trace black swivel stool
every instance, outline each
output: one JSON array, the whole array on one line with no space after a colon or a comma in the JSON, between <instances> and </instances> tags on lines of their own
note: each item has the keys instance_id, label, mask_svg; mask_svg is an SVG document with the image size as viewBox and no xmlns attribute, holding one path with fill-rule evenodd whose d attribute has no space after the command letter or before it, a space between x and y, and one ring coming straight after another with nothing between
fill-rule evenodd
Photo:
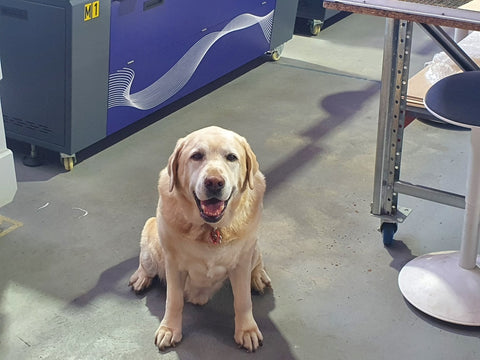
<instances>
[{"instance_id":1,"label":"black swivel stool","mask_svg":"<svg viewBox=\"0 0 480 360\"><path fill-rule=\"evenodd\" d=\"M480 71L470 71L449 76L435 83L426 94L424 101L427 110L440 119L448 123L471 129L471 151L468 172L463 231L461 240L460 251L448 251L429 254L418 257L406 264L399 274L399 284L402 294L413 306L434 317L453 323L472 326L480 326L480 257L478 253L480 218Z\"/></svg>"}]
</instances>

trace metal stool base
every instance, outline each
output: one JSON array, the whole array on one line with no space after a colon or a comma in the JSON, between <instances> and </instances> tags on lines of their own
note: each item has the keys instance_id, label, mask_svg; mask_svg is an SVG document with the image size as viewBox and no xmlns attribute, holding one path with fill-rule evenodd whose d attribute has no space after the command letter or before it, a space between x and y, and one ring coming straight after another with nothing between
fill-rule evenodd
<instances>
[{"instance_id":1,"label":"metal stool base","mask_svg":"<svg viewBox=\"0 0 480 360\"><path fill-rule=\"evenodd\" d=\"M480 269L477 265L473 270L466 270L458 265L460 253L456 251L447 251L428 254L415 258L404 266L400 272L398 280L400 289L405 298L414 306L423 312L433 317L452 323L471 326L480 326ZM480 256L477 256L477 264L480 264Z\"/></svg>"}]
</instances>

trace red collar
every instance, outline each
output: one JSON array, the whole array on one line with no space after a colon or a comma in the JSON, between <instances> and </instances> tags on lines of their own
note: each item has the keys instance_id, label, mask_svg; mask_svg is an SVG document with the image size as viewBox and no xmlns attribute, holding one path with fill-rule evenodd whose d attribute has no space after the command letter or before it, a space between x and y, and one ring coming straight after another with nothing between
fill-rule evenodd
<instances>
[{"instance_id":1,"label":"red collar","mask_svg":"<svg viewBox=\"0 0 480 360\"><path fill-rule=\"evenodd\" d=\"M217 228L212 228L211 232L210 233L210 238L212 242L214 245L218 245L222 243L222 236L220 230Z\"/></svg>"}]
</instances>

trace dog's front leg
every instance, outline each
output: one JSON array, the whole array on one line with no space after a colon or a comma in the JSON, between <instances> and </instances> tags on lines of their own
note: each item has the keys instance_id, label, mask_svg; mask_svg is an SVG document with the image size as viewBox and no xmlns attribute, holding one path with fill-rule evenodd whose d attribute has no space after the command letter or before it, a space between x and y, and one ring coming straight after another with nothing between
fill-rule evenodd
<instances>
[{"instance_id":1,"label":"dog's front leg","mask_svg":"<svg viewBox=\"0 0 480 360\"><path fill-rule=\"evenodd\" d=\"M184 303L184 290L187 273L178 270L177 264L173 263L170 259L166 258L166 276L167 290L165 310L165 314L155 335L155 343L161 351L169 347L174 347L182 340L182 315Z\"/></svg>"},{"instance_id":2,"label":"dog's front leg","mask_svg":"<svg viewBox=\"0 0 480 360\"><path fill-rule=\"evenodd\" d=\"M251 272L250 261L240 261L236 268L230 273L230 280L234 296L235 326L235 331L234 338L237 344L249 351L254 351L260 346L262 346L263 336L259 329L255 320L254 319L252 310L251 287Z\"/></svg>"}]
</instances>

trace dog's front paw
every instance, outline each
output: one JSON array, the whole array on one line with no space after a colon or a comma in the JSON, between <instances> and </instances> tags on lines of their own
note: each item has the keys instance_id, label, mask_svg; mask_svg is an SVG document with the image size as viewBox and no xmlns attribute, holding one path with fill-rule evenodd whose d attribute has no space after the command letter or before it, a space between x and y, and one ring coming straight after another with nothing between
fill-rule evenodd
<instances>
[{"instance_id":1,"label":"dog's front paw","mask_svg":"<svg viewBox=\"0 0 480 360\"><path fill-rule=\"evenodd\" d=\"M155 345L162 351L170 347L174 347L182 340L182 335L181 331L175 330L170 328L163 325L160 325L156 332L155 337Z\"/></svg>"},{"instance_id":2,"label":"dog's front paw","mask_svg":"<svg viewBox=\"0 0 480 360\"><path fill-rule=\"evenodd\" d=\"M247 352L254 352L261 346L263 346L263 336L256 324L248 329L244 329L236 330L234 337L236 343L238 344L240 348L243 348L247 350Z\"/></svg>"},{"instance_id":3,"label":"dog's front paw","mask_svg":"<svg viewBox=\"0 0 480 360\"><path fill-rule=\"evenodd\" d=\"M132 287L132 288L136 293L141 292L146 289L151 285L153 278L148 276L141 266L137 270L131 277L128 285Z\"/></svg>"},{"instance_id":4,"label":"dog's front paw","mask_svg":"<svg viewBox=\"0 0 480 360\"><path fill-rule=\"evenodd\" d=\"M263 267L257 267L252 271L251 282L252 289L260 293L264 292L265 288L270 288L271 286L271 280L267 273Z\"/></svg>"}]
</instances>

